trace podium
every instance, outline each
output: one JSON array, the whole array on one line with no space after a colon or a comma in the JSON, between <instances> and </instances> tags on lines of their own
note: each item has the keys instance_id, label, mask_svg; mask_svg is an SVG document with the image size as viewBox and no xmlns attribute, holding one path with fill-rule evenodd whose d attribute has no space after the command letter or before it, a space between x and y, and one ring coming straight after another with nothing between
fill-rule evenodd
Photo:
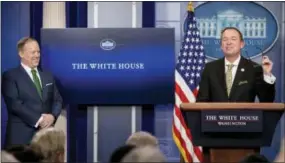
<instances>
[{"instance_id":1,"label":"podium","mask_svg":"<svg viewBox=\"0 0 285 163\"><path fill-rule=\"evenodd\" d=\"M202 146L203 148L204 162L239 162L241 159L250 154L259 153L260 147L270 146L276 126L284 111L284 103L182 103L180 107L182 111L186 124L190 130L194 146Z\"/></svg>"}]
</instances>

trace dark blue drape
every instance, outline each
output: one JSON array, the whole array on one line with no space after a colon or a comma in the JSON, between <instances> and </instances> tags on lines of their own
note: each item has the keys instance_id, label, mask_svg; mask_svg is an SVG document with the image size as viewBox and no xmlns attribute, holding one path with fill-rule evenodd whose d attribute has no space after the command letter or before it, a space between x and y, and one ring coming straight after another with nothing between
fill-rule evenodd
<instances>
[{"instance_id":1,"label":"dark blue drape","mask_svg":"<svg viewBox=\"0 0 285 163\"><path fill-rule=\"evenodd\" d=\"M147 28L155 27L155 2L148 1L150 2L142 2L142 27L144 28L149 27ZM154 118L155 114L154 109L154 105L143 105L142 108L142 129L143 131L147 131L155 135L154 122Z\"/></svg>"},{"instance_id":2,"label":"dark blue drape","mask_svg":"<svg viewBox=\"0 0 285 163\"><path fill-rule=\"evenodd\" d=\"M142 23L142 27L155 27L155 2L151 1L146 1L148 2L142 2L142 16L143 14L142 21L143 19Z\"/></svg>"},{"instance_id":3,"label":"dark blue drape","mask_svg":"<svg viewBox=\"0 0 285 163\"><path fill-rule=\"evenodd\" d=\"M74 27L74 28L79 27L86 28L87 26L87 2L79 1L81 2L66 2L66 26L67 28Z\"/></svg>"},{"instance_id":4,"label":"dark blue drape","mask_svg":"<svg viewBox=\"0 0 285 163\"><path fill-rule=\"evenodd\" d=\"M43 23L43 2L30 2L30 37L34 38L38 41L40 46L41 46L41 39L40 34L41 36L41 30ZM39 67L41 68L41 61L40 59Z\"/></svg>"},{"instance_id":5,"label":"dark blue drape","mask_svg":"<svg viewBox=\"0 0 285 163\"><path fill-rule=\"evenodd\" d=\"M30 2L30 36L34 38L39 42L40 42L41 38L40 36L41 30L43 23L43 2Z\"/></svg>"},{"instance_id":6,"label":"dark blue drape","mask_svg":"<svg viewBox=\"0 0 285 163\"><path fill-rule=\"evenodd\" d=\"M68 162L86 162L87 160L87 106L83 105L75 104L71 104L67 109L67 130L68 136L67 140L68 152L67 158L68 156ZM80 1L82 2L66 2L66 27L69 28L87 28L87 2Z\"/></svg>"}]
</instances>

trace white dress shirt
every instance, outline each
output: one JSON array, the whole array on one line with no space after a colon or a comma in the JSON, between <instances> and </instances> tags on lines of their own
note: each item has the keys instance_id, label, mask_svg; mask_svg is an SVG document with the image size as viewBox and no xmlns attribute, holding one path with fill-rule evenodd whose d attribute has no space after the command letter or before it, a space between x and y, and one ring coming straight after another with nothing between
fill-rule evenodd
<instances>
[{"instance_id":1,"label":"white dress shirt","mask_svg":"<svg viewBox=\"0 0 285 163\"><path fill-rule=\"evenodd\" d=\"M32 72L31 71L32 69L28 66L22 63L21 64L22 66L25 70L33 82L34 82ZM37 128L38 126L41 122L43 118L42 115L37 122L34 127ZM40 76L38 72L38 70L39 69L35 68L37 76L38 76L40 83L40 84L42 88L42 84Z\"/></svg>"},{"instance_id":2,"label":"white dress shirt","mask_svg":"<svg viewBox=\"0 0 285 163\"><path fill-rule=\"evenodd\" d=\"M32 72L31 71L32 69L26 65L22 63L21 64L22 66L28 74L32 81L34 82ZM36 70L37 78L38 76L40 83L41 88L42 86L42 84L40 76L38 72L38 69L37 68L33 68Z\"/></svg>"},{"instance_id":3,"label":"white dress shirt","mask_svg":"<svg viewBox=\"0 0 285 163\"><path fill-rule=\"evenodd\" d=\"M239 62L240 62L241 56L240 56L232 63L230 63L225 57L225 72L227 72L228 66L226 66L232 64L234 65L232 69L232 84L233 82L234 81L238 66ZM270 75L264 74L264 81L270 84L274 84L276 80L276 77L272 74ZM242 69L241 70L242 72Z\"/></svg>"}]
</instances>

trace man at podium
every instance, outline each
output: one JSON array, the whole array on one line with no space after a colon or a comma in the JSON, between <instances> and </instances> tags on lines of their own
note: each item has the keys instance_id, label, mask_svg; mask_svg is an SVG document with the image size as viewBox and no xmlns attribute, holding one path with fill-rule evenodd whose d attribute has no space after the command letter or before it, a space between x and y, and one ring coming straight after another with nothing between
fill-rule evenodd
<instances>
[{"instance_id":1,"label":"man at podium","mask_svg":"<svg viewBox=\"0 0 285 163\"><path fill-rule=\"evenodd\" d=\"M273 64L268 56L262 56L262 64L261 66L256 63L241 56L241 50L245 44L242 34L237 28L231 27L224 28L221 33L221 48L224 54L223 58L206 64L202 74L201 80L199 85L199 89L196 102L254 102L257 95L260 102L273 102L275 97L275 76L271 73Z\"/></svg>"}]
</instances>

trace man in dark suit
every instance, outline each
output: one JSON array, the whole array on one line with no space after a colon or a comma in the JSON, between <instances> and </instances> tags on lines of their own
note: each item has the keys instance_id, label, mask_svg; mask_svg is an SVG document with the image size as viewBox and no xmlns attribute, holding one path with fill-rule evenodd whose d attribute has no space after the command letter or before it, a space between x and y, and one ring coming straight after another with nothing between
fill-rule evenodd
<instances>
[{"instance_id":1,"label":"man in dark suit","mask_svg":"<svg viewBox=\"0 0 285 163\"><path fill-rule=\"evenodd\" d=\"M27 37L22 39L18 43L18 52L21 59L21 65L18 67L4 72L2 78L2 93L7 107L8 115L8 121L6 131L6 139L5 146L29 144L36 131L37 131L43 128L48 128L54 124L62 109L62 99L57 89L53 76L48 72L37 69L40 59L40 49L36 40L32 38Z\"/></svg>"},{"instance_id":2,"label":"man in dark suit","mask_svg":"<svg viewBox=\"0 0 285 163\"><path fill-rule=\"evenodd\" d=\"M271 73L273 62L266 56L262 56L262 64L261 66L241 56L241 50L245 44L241 32L237 28L229 27L223 30L221 34L221 48L224 54L224 57L215 61L206 64L205 68L204 68L199 86L199 89L196 102L254 102L257 95L260 102L273 102L275 97L275 83L276 77Z\"/></svg>"}]
</instances>

